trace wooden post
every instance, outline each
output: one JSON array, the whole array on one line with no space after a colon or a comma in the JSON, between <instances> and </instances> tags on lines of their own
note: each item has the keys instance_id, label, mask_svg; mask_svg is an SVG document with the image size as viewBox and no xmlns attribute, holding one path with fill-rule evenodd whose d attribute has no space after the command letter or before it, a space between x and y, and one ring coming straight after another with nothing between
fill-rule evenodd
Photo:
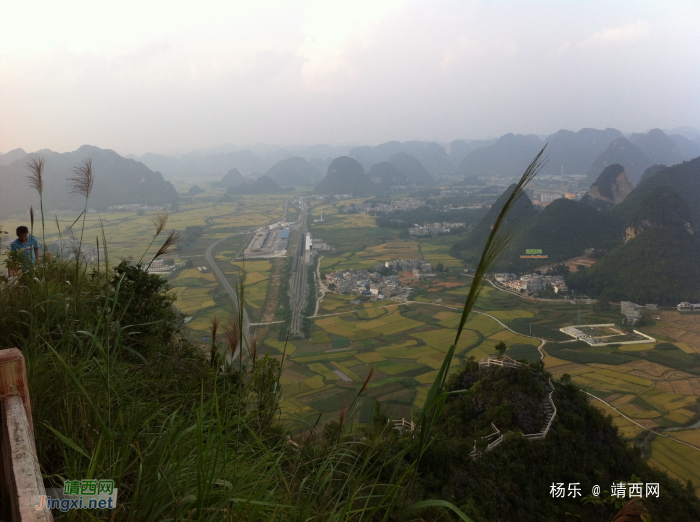
<instances>
[{"instance_id":1,"label":"wooden post","mask_svg":"<svg viewBox=\"0 0 700 522\"><path fill-rule=\"evenodd\" d=\"M12 395L17 395L21 397L27 416L32 437L34 436L33 425L26 370L25 360L21 351L16 348L0 350L0 398Z\"/></svg>"},{"instance_id":2,"label":"wooden post","mask_svg":"<svg viewBox=\"0 0 700 522\"><path fill-rule=\"evenodd\" d=\"M21 352L14 348L0 351L0 473L3 502L12 522L49 522L53 520L50 510L36 508L43 505L42 496L46 495L36 450L27 381L25 361Z\"/></svg>"}]
</instances>

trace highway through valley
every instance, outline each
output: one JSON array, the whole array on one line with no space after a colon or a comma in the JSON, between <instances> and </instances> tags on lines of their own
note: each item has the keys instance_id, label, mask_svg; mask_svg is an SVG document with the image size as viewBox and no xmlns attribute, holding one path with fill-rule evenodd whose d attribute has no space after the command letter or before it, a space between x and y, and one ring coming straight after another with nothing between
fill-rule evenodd
<instances>
[{"instance_id":1,"label":"highway through valley","mask_svg":"<svg viewBox=\"0 0 700 522\"><path fill-rule=\"evenodd\" d=\"M238 313L239 307L238 296L219 267L213 255L213 249L221 243L235 236L240 235L251 234L260 227L256 227L256 229L252 229L230 235L220 239L209 245L205 252L205 257L209 265L217 278L229 295L234 304L234 309ZM247 344L249 339L250 321L244 306L243 313L243 341ZM230 363L240 356L241 346L238 346L234 354L227 353L225 362ZM281 218L272 221L266 224L267 225L280 221L283 222L286 218L289 200L285 200L284 209Z\"/></svg>"},{"instance_id":2,"label":"highway through valley","mask_svg":"<svg viewBox=\"0 0 700 522\"><path fill-rule=\"evenodd\" d=\"M302 314L306 303L307 291L307 272L305 262L305 246L307 227L306 219L307 221L308 205L302 200L299 218L296 225L296 230L299 235L293 263L290 284L290 292L289 296L292 309L292 315L290 329L291 336L302 336L303 317Z\"/></svg>"}]
</instances>

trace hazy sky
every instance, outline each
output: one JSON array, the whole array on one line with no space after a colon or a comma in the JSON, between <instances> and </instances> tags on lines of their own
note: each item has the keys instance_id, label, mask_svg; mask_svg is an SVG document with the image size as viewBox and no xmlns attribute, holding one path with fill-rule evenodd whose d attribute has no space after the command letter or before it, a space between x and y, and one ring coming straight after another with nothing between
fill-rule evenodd
<instances>
[{"instance_id":1,"label":"hazy sky","mask_svg":"<svg viewBox=\"0 0 700 522\"><path fill-rule=\"evenodd\" d=\"M230 143L378 143L390 140L479 138L512 132L546 134L562 128L615 127L628 132L686 125L700 127L700 2L696 0L476 1L330 0L310 1L76 1L0 0L0 153L15 148L68 151L87 143L125 153L184 151Z\"/></svg>"}]
</instances>

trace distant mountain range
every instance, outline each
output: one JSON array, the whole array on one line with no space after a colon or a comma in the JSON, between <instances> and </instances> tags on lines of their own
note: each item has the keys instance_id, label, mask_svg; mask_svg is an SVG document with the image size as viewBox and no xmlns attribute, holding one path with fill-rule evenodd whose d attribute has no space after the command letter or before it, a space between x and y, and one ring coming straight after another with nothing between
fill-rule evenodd
<instances>
[{"instance_id":1,"label":"distant mountain range","mask_svg":"<svg viewBox=\"0 0 700 522\"><path fill-rule=\"evenodd\" d=\"M431 183L433 180L429 172L416 157L402 152L400 152L390 157L387 161L404 174L409 184L420 185L425 185Z\"/></svg>"},{"instance_id":2,"label":"distant mountain range","mask_svg":"<svg viewBox=\"0 0 700 522\"><path fill-rule=\"evenodd\" d=\"M700 141L696 142L684 136L675 134L670 136L658 129L653 129L645 134L633 134L627 139L619 130L609 128L604 130L583 129L575 133L567 130L560 130L544 140L535 135L524 135L506 134L492 144L472 150L465 154L469 146L453 141L457 157L464 155L456 169L456 174L468 178L491 176L510 178L519 177L536 154L547 144L545 155L549 160L540 173L541 177L562 174L579 174L588 175L588 183L594 182L606 167L613 164L622 164L630 182L634 185L639 182L644 171L653 164L671 165L700 156Z\"/></svg>"},{"instance_id":3,"label":"distant mountain range","mask_svg":"<svg viewBox=\"0 0 700 522\"><path fill-rule=\"evenodd\" d=\"M613 141L604 152L595 159L592 164L588 173L588 182L595 181L607 166L614 164L618 164L622 165L630 182L634 185L639 182L644 171L654 163L646 153L626 138L620 137Z\"/></svg>"},{"instance_id":4,"label":"distant mountain range","mask_svg":"<svg viewBox=\"0 0 700 522\"><path fill-rule=\"evenodd\" d=\"M475 140L455 140L444 146L436 142L422 141L391 141L375 146L354 147L322 145L283 147L259 144L240 150L230 145L174 156L149 153L128 157L167 177L197 177L220 178L232 172L237 180L213 182L212 186L226 187L248 182L265 174L281 186L313 187L320 183L332 162L339 157L348 156L362 165L365 172L384 162L390 163L406 176L406 184L419 186L433 183L443 176L465 179L469 183L494 176L513 179L520 176L533 157L548 143L545 155L549 160L539 175L577 174L586 175L588 184L592 184L608 165L621 164L632 185L638 184L645 170L655 164L669 165L700 156L700 130L680 127L666 131L654 129L645 134L624 135L616 129L599 130L586 128L575 132L563 129L545 138L535 135L506 134L497 139ZM385 179L375 186L382 191L404 183L401 176L390 172L384 164L372 177ZM28 154L21 148L0 155L0 166L7 166ZM42 150L40 154L54 154L48 150Z\"/></svg>"},{"instance_id":5,"label":"distant mountain range","mask_svg":"<svg viewBox=\"0 0 700 522\"><path fill-rule=\"evenodd\" d=\"M455 166L444 147L434 142L409 141L405 142L391 141L374 147L366 146L353 148L348 155L362 164L365 169L369 169L372 165L385 161L400 153L414 157L428 171L431 176L440 176L454 173Z\"/></svg>"},{"instance_id":6,"label":"distant mountain range","mask_svg":"<svg viewBox=\"0 0 700 522\"><path fill-rule=\"evenodd\" d=\"M545 144L537 135L516 135L511 133L501 137L493 145L483 148L476 149L469 153L459 165L456 172L458 176L471 177L492 176L512 178L520 176Z\"/></svg>"},{"instance_id":7,"label":"distant mountain range","mask_svg":"<svg viewBox=\"0 0 700 522\"><path fill-rule=\"evenodd\" d=\"M269 176L265 175L258 178L253 182L249 184L240 185L227 188L226 194L231 196L238 194L273 194L281 191L280 186Z\"/></svg>"},{"instance_id":8,"label":"distant mountain range","mask_svg":"<svg viewBox=\"0 0 700 522\"><path fill-rule=\"evenodd\" d=\"M7 154L0 154L0 165L9 165L15 161L22 158L26 156L27 154L23 149L20 148L9 151Z\"/></svg>"},{"instance_id":9,"label":"distant mountain range","mask_svg":"<svg viewBox=\"0 0 700 522\"><path fill-rule=\"evenodd\" d=\"M101 210L113 205L128 204L164 205L177 201L178 197L176 190L170 182L164 180L161 173L152 171L142 163L123 157L111 150L85 145L73 152L63 153L44 151L22 156L8 165L0 165L0 185L7 189L0 191L0 212L4 215L26 212L32 204L36 212L40 200L35 191L27 187L27 161L30 156L39 156L45 158L44 185L44 209L48 211L70 209L78 210L83 208L84 202L81 198L70 195L67 178L74 176L71 169L87 158L91 158L95 181L92 193L89 200L89 207Z\"/></svg>"}]
</instances>

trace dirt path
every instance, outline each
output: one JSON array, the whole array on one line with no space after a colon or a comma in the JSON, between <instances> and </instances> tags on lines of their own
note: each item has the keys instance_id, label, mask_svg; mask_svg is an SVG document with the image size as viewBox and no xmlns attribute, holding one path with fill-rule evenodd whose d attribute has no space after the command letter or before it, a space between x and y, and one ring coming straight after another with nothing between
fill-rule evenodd
<instances>
[{"instance_id":1,"label":"dirt path","mask_svg":"<svg viewBox=\"0 0 700 522\"><path fill-rule=\"evenodd\" d=\"M684 445L691 447L700 451L700 447L694 445L678 439L671 437L665 433L659 432L653 429L647 428L629 417L621 412L614 406L590 393L586 391L585 392L588 396L593 398L604 404L609 407L615 411L620 415L631 422L643 429L647 431L651 432L659 436L664 437Z\"/></svg>"}]
</instances>

